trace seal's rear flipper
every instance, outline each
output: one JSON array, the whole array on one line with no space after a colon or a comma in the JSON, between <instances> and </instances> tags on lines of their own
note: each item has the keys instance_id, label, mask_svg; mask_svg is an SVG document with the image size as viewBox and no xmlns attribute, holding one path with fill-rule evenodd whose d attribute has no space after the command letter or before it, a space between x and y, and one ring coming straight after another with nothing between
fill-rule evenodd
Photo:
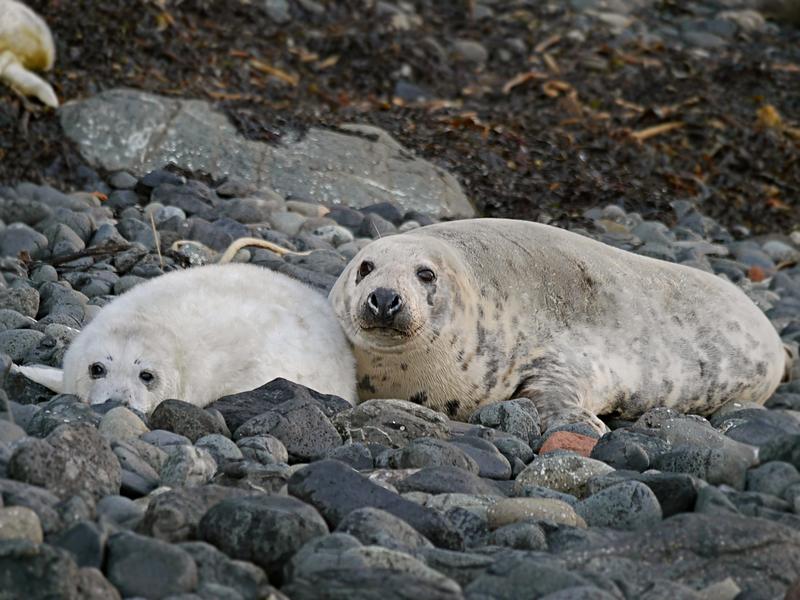
<instances>
[{"instance_id":1,"label":"seal's rear flipper","mask_svg":"<svg viewBox=\"0 0 800 600\"><path fill-rule=\"evenodd\" d=\"M44 386L57 393L64 393L63 369L44 366L22 366L12 365L11 371L21 374L34 382Z\"/></svg>"}]
</instances>

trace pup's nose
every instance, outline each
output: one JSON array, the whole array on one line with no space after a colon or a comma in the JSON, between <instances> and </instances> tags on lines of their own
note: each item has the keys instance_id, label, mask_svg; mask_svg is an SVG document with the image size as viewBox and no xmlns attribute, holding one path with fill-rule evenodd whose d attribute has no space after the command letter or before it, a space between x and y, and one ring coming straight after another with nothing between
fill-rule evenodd
<instances>
[{"instance_id":1,"label":"pup's nose","mask_svg":"<svg viewBox=\"0 0 800 600\"><path fill-rule=\"evenodd\" d=\"M382 323L387 324L391 322L398 311L402 308L403 304L401 296L394 290L386 288L377 288L368 296L367 305L376 320Z\"/></svg>"}]
</instances>

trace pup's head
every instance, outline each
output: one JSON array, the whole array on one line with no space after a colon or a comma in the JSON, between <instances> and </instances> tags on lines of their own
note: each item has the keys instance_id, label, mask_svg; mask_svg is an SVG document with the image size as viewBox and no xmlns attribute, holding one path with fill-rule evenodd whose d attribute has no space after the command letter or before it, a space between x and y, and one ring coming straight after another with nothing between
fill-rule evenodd
<instances>
[{"instance_id":1,"label":"pup's head","mask_svg":"<svg viewBox=\"0 0 800 600\"><path fill-rule=\"evenodd\" d=\"M433 238L404 234L380 239L370 244L357 254L338 279L330 295L334 309L347 335L356 346L377 351L397 350L418 339L430 340L438 336L446 325L452 321L452 312L463 309L464 280L452 267L458 262L452 259L450 250L446 245Z\"/></svg>"},{"instance_id":2,"label":"pup's head","mask_svg":"<svg viewBox=\"0 0 800 600\"><path fill-rule=\"evenodd\" d=\"M147 415L162 401L168 398L180 398L182 390L174 344L169 343L169 334L140 323L133 325L109 328L88 326L72 343L64 358L64 383L66 392L75 394L89 404L102 404L109 401L115 401Z\"/></svg>"}]
</instances>

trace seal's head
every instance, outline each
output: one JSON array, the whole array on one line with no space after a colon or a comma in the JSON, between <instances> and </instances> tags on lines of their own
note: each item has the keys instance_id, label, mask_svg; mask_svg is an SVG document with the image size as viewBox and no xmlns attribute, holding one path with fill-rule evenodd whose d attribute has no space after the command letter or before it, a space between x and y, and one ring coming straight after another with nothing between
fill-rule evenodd
<instances>
[{"instance_id":1,"label":"seal's head","mask_svg":"<svg viewBox=\"0 0 800 600\"><path fill-rule=\"evenodd\" d=\"M140 323L115 327L93 326L93 322L73 341L64 358L64 377L65 391L76 395L89 404L102 404L109 401L117 401L143 414L148 414L162 401L168 398L181 398L180 374L173 345L165 342L165 331L150 331L148 324Z\"/></svg>"},{"instance_id":2,"label":"seal's head","mask_svg":"<svg viewBox=\"0 0 800 600\"><path fill-rule=\"evenodd\" d=\"M452 250L437 239L409 233L385 238L372 242L356 255L337 281L330 295L334 309L347 335L357 347L378 351L401 350L411 343L432 342L452 320L453 311L462 309L466 282L458 270L458 262L452 255Z\"/></svg>"}]
</instances>

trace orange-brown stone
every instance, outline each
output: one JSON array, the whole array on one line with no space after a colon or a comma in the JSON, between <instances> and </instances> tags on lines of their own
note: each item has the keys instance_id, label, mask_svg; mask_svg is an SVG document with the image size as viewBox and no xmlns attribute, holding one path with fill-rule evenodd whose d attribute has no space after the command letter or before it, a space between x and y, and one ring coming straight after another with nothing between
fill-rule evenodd
<instances>
[{"instance_id":1,"label":"orange-brown stone","mask_svg":"<svg viewBox=\"0 0 800 600\"><path fill-rule=\"evenodd\" d=\"M564 431L558 431L549 436L540 449L539 454L545 454L557 450L568 450L573 451L588 458L597 442L597 439L587 436L575 433Z\"/></svg>"}]
</instances>

